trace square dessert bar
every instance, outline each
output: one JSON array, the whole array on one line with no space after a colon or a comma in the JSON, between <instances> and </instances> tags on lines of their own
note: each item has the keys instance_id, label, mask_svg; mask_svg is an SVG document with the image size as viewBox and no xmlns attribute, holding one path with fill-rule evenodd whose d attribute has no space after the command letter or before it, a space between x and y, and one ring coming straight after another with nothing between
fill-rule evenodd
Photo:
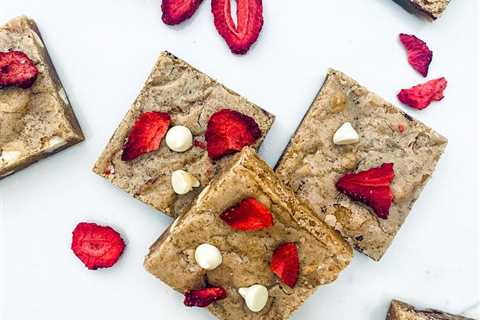
<instances>
[{"instance_id":1,"label":"square dessert bar","mask_svg":"<svg viewBox=\"0 0 480 320\"><path fill-rule=\"evenodd\" d=\"M409 11L434 20L440 17L446 9L450 2L450 0L394 0Z\"/></svg>"},{"instance_id":2,"label":"square dessert bar","mask_svg":"<svg viewBox=\"0 0 480 320\"><path fill-rule=\"evenodd\" d=\"M446 139L428 127L368 90L341 72L330 70L320 91L276 167L276 173L285 184L294 190L298 197L308 203L313 211L327 223L341 232L357 249L375 260L380 260L408 215L415 201L432 174L439 158L447 145Z\"/></svg>"},{"instance_id":3,"label":"square dessert bar","mask_svg":"<svg viewBox=\"0 0 480 320\"><path fill-rule=\"evenodd\" d=\"M30 60L33 68L38 74L27 82L7 85L1 81L0 86L0 179L9 175L49 155L82 141L84 138L62 85L48 54L47 50L34 21L24 17L19 17L12 20L0 28L0 54L2 61L1 75L4 80L13 67L7 63L7 56L23 57L23 62Z\"/></svg>"},{"instance_id":4,"label":"square dessert bar","mask_svg":"<svg viewBox=\"0 0 480 320\"><path fill-rule=\"evenodd\" d=\"M206 150L205 135L209 121L213 114L225 109L234 110L236 117L253 119L259 127L258 138L252 146L258 148L274 121L273 116L168 52L164 52L160 56L138 97L110 140L94 167L94 172L110 181L116 186L131 194L136 198L174 217L187 210L195 198L230 157L230 155L212 158ZM173 151L165 144L168 139L163 139L158 150L143 155L132 160L122 160L122 148L137 119L146 112L159 112L171 118L171 126L183 126L184 131L191 131L194 142L192 147L182 152ZM172 173L177 170L182 170L192 175L197 183L191 192L184 194L177 194L171 184ZM223 122L223 115L216 118Z\"/></svg>"},{"instance_id":5,"label":"square dessert bar","mask_svg":"<svg viewBox=\"0 0 480 320\"><path fill-rule=\"evenodd\" d=\"M473 320L475 319L467 318L462 316L458 316L446 313L441 311L430 309L423 310L419 310L412 306L402 302L395 300L391 302L390 308L388 312L386 320Z\"/></svg>"},{"instance_id":6,"label":"square dessert bar","mask_svg":"<svg viewBox=\"0 0 480 320\"><path fill-rule=\"evenodd\" d=\"M325 224L287 188L279 180L268 165L256 155L252 148L246 148L230 160L230 165L204 189L188 212L178 218L154 244L145 260L145 269L179 292L188 292L214 286L225 291L223 297L209 306L209 310L220 319L286 319L320 286L334 281L341 270L349 264L352 256L352 250L348 243L334 230ZM215 247L219 250L214 270L205 266L199 248L206 245ZM255 220L253 214L259 206L264 208L262 212L271 215L271 220L266 219ZM244 201L252 201L258 204L244 211L239 210ZM257 298L263 296L251 286L264 287L263 301ZM281 270L285 271L285 282L273 270ZM252 296L239 288L251 288ZM185 305L191 302L186 293ZM260 224L264 228L249 229ZM287 254L294 247L295 254ZM296 267L294 255L298 255ZM298 278L290 277L296 273Z\"/></svg>"}]
</instances>

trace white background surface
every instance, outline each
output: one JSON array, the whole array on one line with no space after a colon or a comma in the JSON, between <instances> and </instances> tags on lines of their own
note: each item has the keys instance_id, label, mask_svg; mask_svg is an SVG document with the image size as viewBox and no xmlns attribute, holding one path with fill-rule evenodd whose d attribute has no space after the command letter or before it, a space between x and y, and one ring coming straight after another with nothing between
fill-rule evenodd
<instances>
[{"instance_id":1,"label":"white background surface","mask_svg":"<svg viewBox=\"0 0 480 320\"><path fill-rule=\"evenodd\" d=\"M478 184L475 179L479 164L476 152L479 142L476 137L479 83L476 74L479 57L476 0L454 0L443 18L432 24L410 15L390 0L332 0L264 1L265 25L259 41L246 56L233 56L214 28L209 1L205 1L194 18L179 27L167 27L161 22L160 0L13 1L1 0L0 19L2 23L17 15L27 14L36 19L87 138L85 142L30 167L0 182L1 292L0 319L12 320L47 319L189 319L212 319L206 310L183 308L182 297L144 271L142 263L148 247L172 221L91 173L91 167L139 91L161 50L169 50L276 115L277 120L262 148L262 155L273 165L322 84L326 70L331 66L344 71L387 99L396 102L395 94L401 89L424 81L407 63L405 52L398 42L399 32L413 33L427 41L435 53L429 78L444 76L450 81L445 100L422 112L407 111L449 138L449 145L435 175L424 191L390 249L380 263L375 263L357 252L350 266L335 283L321 288L295 315L292 319L327 319L384 320L390 299L397 297L418 305L436 307L460 314L479 302L479 290ZM88 271L70 251L71 232L77 223L84 220L113 225L120 231L129 244L119 263L109 270Z\"/></svg>"}]
</instances>

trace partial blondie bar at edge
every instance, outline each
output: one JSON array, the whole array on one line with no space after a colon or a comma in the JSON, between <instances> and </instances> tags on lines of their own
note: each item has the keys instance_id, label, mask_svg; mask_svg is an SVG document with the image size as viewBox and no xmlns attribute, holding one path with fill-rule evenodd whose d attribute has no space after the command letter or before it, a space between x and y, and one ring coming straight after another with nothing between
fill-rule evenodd
<instances>
[{"instance_id":1,"label":"partial blondie bar at edge","mask_svg":"<svg viewBox=\"0 0 480 320\"><path fill-rule=\"evenodd\" d=\"M449 314L444 312L432 309L427 309L423 310L417 309L410 305L394 299L391 303L390 308L388 312L386 320L475 320L461 316Z\"/></svg>"},{"instance_id":2,"label":"partial blondie bar at edge","mask_svg":"<svg viewBox=\"0 0 480 320\"><path fill-rule=\"evenodd\" d=\"M435 20L443 14L450 2L450 0L393 0L395 1L409 11L426 17L430 19Z\"/></svg>"},{"instance_id":3,"label":"partial blondie bar at edge","mask_svg":"<svg viewBox=\"0 0 480 320\"><path fill-rule=\"evenodd\" d=\"M60 151L85 139L74 114L64 89L59 79L37 27L34 21L24 16L12 20L0 28L0 52L21 51L35 64L39 72L37 77L32 86L26 89L12 86L0 88L0 179L5 177L51 154Z\"/></svg>"}]
</instances>

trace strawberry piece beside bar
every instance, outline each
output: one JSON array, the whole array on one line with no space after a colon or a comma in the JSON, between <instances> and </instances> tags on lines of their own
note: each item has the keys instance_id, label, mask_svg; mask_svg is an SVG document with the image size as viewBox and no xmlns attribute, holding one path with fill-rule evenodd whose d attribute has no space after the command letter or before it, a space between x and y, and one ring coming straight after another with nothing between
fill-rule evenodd
<instances>
[{"instance_id":1,"label":"strawberry piece beside bar","mask_svg":"<svg viewBox=\"0 0 480 320\"><path fill-rule=\"evenodd\" d=\"M162 20L165 24L170 25L174 25L179 24L193 16L193 15L197 10L202 2L202 0L162 0L161 8L163 13L162 16Z\"/></svg>"},{"instance_id":2,"label":"strawberry piece beside bar","mask_svg":"<svg viewBox=\"0 0 480 320\"><path fill-rule=\"evenodd\" d=\"M446 79L442 77L442 78L431 80L423 84L417 85L409 89L402 89L397 96L400 101L405 104L415 109L421 110L427 108L432 102L437 101L441 101L444 97L444 91L446 88L448 83Z\"/></svg>"},{"instance_id":3,"label":"strawberry piece beside bar","mask_svg":"<svg viewBox=\"0 0 480 320\"><path fill-rule=\"evenodd\" d=\"M263 9L262 0L237 0L237 23L235 23L231 15L231 0L212 0L211 6L214 19L215 26L220 35L224 38L233 53L239 54L243 54L247 53L251 46L255 43L259 36L263 25Z\"/></svg>"}]
</instances>

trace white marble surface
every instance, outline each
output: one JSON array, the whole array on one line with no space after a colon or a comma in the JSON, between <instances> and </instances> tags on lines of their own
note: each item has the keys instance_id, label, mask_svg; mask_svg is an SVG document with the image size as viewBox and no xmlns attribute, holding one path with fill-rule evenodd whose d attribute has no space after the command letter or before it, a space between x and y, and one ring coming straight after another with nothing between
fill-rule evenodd
<instances>
[{"instance_id":1,"label":"white marble surface","mask_svg":"<svg viewBox=\"0 0 480 320\"><path fill-rule=\"evenodd\" d=\"M1 243L0 316L1 320L58 319L82 320L89 319L212 319L205 310L183 308L182 297L143 271L142 262L148 247L172 220L126 195L90 171L92 165L140 89L158 54L166 48L278 116L277 120L262 149L262 154L273 166L320 86L329 65L343 70L392 102L398 89L424 81L407 65L405 53L396 38L400 32L413 33L428 41L435 54L429 77L445 76L450 81L445 100L422 112L407 111L448 137L450 143L434 177L415 206L411 215L382 261L378 264L357 253L351 265L334 284L321 288L292 319L335 319L384 320L389 300L396 297L418 305L439 308L458 313L472 309L479 299L478 185L478 156L472 149L478 149L479 141L476 137L479 81L476 71L479 57L476 0L453 1L445 16L434 24L419 20L388 0L265 1L265 27L257 44L245 57L233 56L214 29L208 1L204 2L194 18L180 27L169 28L160 21L159 0L103 0L67 1L5 0L1 3L0 22L21 14L28 14L37 20L54 61L87 137L85 142L39 163L0 182L0 239ZM85 219L116 226L128 241L127 251L114 268L101 271L87 271L70 251L70 236L75 224Z\"/></svg>"}]
</instances>

